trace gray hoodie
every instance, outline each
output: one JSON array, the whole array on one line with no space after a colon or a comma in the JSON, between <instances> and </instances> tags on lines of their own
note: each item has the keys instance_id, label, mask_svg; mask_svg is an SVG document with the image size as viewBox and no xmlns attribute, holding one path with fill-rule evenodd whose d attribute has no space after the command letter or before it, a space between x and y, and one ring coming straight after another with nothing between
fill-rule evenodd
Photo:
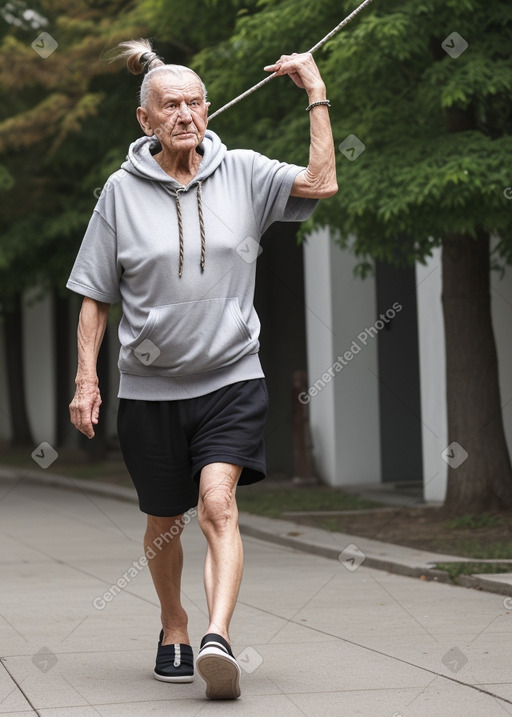
<instances>
[{"instance_id":1,"label":"gray hoodie","mask_svg":"<svg viewBox=\"0 0 512 717\"><path fill-rule=\"evenodd\" d=\"M260 323L253 305L256 262L261 234L275 221L303 221L312 214L317 201L289 197L294 180L303 167L281 163L249 150L227 150L216 134L208 130L199 149L203 155L197 176L185 187L168 175L152 156L161 148L154 137L143 137L132 144L123 166L109 178L96 205L66 287L80 294L105 303L122 302L122 317L119 327L120 350L119 361L120 377L119 397L150 400L172 400L199 396L235 382L264 376L258 356Z\"/></svg>"}]
</instances>

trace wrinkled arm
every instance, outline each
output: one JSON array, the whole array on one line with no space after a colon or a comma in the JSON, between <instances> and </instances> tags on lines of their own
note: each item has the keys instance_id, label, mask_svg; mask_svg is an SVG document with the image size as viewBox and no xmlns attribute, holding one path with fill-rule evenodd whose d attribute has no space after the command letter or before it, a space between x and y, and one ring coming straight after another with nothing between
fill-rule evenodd
<instances>
[{"instance_id":1,"label":"wrinkled arm","mask_svg":"<svg viewBox=\"0 0 512 717\"><path fill-rule=\"evenodd\" d=\"M332 197L338 190L336 175L334 144L332 134L328 106L322 105L314 108L310 111L310 143L309 162L306 170L297 175L291 191L291 196L318 199ZM310 98L310 102L317 101Z\"/></svg>"},{"instance_id":2,"label":"wrinkled arm","mask_svg":"<svg viewBox=\"0 0 512 717\"><path fill-rule=\"evenodd\" d=\"M110 305L85 297L83 301L79 318L77 335L78 343L78 365L75 383L76 387L74 397L70 405L70 416L72 424L89 438L93 438L95 434L93 426L97 424L99 419L99 409L102 401L98 385L97 368L97 358L106 327Z\"/></svg>"},{"instance_id":3,"label":"wrinkled arm","mask_svg":"<svg viewBox=\"0 0 512 717\"><path fill-rule=\"evenodd\" d=\"M320 105L310 109L310 142L309 161L307 169L297 175L290 196L317 199L327 198L334 195L338 189L336 174L335 153L334 144L328 106ZM289 75L298 86L306 90L309 104L326 99L326 87L314 60L310 53L283 55L278 62L265 68L265 70L274 72L278 75Z\"/></svg>"}]
</instances>

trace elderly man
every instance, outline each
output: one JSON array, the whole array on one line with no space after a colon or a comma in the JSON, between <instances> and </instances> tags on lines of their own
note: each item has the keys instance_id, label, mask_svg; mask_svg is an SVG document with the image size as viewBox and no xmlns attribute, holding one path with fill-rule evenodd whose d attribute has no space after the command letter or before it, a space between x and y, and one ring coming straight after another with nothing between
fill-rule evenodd
<instances>
[{"instance_id":1,"label":"elderly man","mask_svg":"<svg viewBox=\"0 0 512 717\"><path fill-rule=\"evenodd\" d=\"M161 630L153 676L167 682L190 682L194 677L194 661L187 628L188 618L179 598L183 558L181 540L185 512L197 505L199 525L207 541L204 577L209 623L195 663L210 699L236 699L240 694L240 668L231 650L229 628L241 582L243 559L235 496L236 486L260 481L266 475L263 435L267 405L266 387L258 355L259 320L253 306L255 263L246 258L273 221L303 221L311 215L317 199L331 196L337 191L334 149L325 86L311 54L286 55L264 70L288 76L308 93L311 133L308 168L273 161L249 150L228 151L216 134L208 130L208 105L205 87L196 73L185 67L164 64L146 40L121 43L130 71L145 72L137 118L145 135L131 145L126 163L108 181L95 208L67 286L84 297L78 325L78 366L75 395L70 406L72 424L92 439L101 402L95 366L111 303L122 301L118 433L124 459L138 494L140 509L148 515L144 547L161 607Z\"/></svg>"}]
</instances>

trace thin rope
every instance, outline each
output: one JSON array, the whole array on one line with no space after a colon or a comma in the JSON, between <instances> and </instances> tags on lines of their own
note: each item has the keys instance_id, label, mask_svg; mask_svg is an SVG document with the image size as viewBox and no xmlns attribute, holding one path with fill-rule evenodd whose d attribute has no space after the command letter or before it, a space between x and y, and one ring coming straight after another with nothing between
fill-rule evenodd
<instances>
[{"instance_id":1,"label":"thin rope","mask_svg":"<svg viewBox=\"0 0 512 717\"><path fill-rule=\"evenodd\" d=\"M308 52L312 54L327 42L338 32L344 27L360 12L373 1L371 0L364 0L359 6L321 40L311 48ZM210 115L208 119L211 120L222 112L231 107L253 93L258 89L266 84L276 77L276 73L274 72L252 87Z\"/></svg>"}]
</instances>

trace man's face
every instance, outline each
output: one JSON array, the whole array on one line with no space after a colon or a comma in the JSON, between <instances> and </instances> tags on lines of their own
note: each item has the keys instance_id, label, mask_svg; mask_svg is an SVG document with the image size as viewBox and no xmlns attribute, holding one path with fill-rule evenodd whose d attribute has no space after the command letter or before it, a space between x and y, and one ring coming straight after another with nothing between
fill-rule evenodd
<instances>
[{"instance_id":1,"label":"man's face","mask_svg":"<svg viewBox=\"0 0 512 717\"><path fill-rule=\"evenodd\" d=\"M184 71L180 74L168 73L161 73L152 80L151 91L147 108L138 107L137 116L142 128L147 135L154 135L158 137L162 145L163 150L173 154L177 153L188 152L196 148L203 140L207 124L207 115L209 103L205 102L201 82L193 72Z\"/></svg>"}]
</instances>

